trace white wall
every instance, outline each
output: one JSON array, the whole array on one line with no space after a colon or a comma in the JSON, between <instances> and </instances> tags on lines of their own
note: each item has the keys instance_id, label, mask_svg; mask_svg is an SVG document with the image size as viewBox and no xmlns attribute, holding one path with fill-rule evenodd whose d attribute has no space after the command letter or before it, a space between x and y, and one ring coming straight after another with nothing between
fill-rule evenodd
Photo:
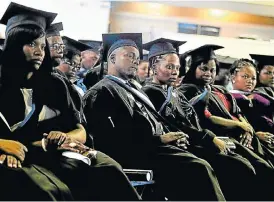
<instances>
[{"instance_id":1,"label":"white wall","mask_svg":"<svg viewBox=\"0 0 274 202\"><path fill-rule=\"evenodd\" d=\"M164 17L158 16L146 15L127 13L116 13L113 15L115 19L112 19L115 23L114 27L115 31L124 32L132 31L139 32L151 32L152 30L156 32L163 32L167 31L177 33L178 31L178 23L181 22L198 24L205 25L216 26L221 28L220 36L225 37L237 37L244 34L255 35L264 40L274 39L274 27L269 26L265 26L244 24L228 23L221 22L215 22L207 21L202 19L186 18Z\"/></svg>"},{"instance_id":2,"label":"white wall","mask_svg":"<svg viewBox=\"0 0 274 202\"><path fill-rule=\"evenodd\" d=\"M109 16L110 8L110 2L103 2L99 0L36 0L13 0L14 2L22 4L28 6L52 12L57 12L58 15L54 22L63 22L64 29L63 34L76 39L86 39L101 40L101 34L108 31ZM0 16L2 16L11 1L9 0L0 0ZM5 30L5 26L2 25L0 28L0 32L3 32Z\"/></svg>"}]
</instances>

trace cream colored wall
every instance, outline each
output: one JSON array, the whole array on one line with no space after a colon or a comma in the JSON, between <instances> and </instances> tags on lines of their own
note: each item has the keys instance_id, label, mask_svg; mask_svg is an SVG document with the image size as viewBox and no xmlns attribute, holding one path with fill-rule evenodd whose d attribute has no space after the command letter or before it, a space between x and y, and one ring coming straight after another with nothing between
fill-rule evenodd
<instances>
[{"instance_id":1,"label":"cream colored wall","mask_svg":"<svg viewBox=\"0 0 274 202\"><path fill-rule=\"evenodd\" d=\"M223 46L226 48L215 51L218 55L229 56L235 58L250 58L249 54L257 54L274 55L274 43L262 41L255 41L251 40L239 39L224 37L216 37L196 35L182 34L166 32L159 34L154 34L154 37L157 38L163 37L177 40L186 41L188 42L180 47L180 53L183 53L189 50L194 49L200 46L207 44L214 44Z\"/></svg>"},{"instance_id":2,"label":"cream colored wall","mask_svg":"<svg viewBox=\"0 0 274 202\"><path fill-rule=\"evenodd\" d=\"M244 34L255 35L264 40L274 39L274 26L253 25L249 24L243 24L219 22L214 22L201 19L187 18L180 18L157 16L152 16L144 15L129 13L115 13L111 15L111 32L141 32L145 33L144 41L150 40L150 32L163 32L167 31L177 33L178 31L178 22L182 22L213 26L220 27L221 29L220 36L225 37L232 37L234 38Z\"/></svg>"}]
</instances>

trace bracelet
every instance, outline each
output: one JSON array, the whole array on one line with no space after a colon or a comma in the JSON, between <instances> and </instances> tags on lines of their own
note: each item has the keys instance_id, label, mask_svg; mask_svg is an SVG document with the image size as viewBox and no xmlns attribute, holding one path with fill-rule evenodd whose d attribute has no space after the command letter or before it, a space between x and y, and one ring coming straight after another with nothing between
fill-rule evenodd
<instances>
[{"instance_id":1,"label":"bracelet","mask_svg":"<svg viewBox=\"0 0 274 202\"><path fill-rule=\"evenodd\" d=\"M42 147L45 152L47 152L46 146L45 143L45 139L44 137L41 141Z\"/></svg>"}]
</instances>

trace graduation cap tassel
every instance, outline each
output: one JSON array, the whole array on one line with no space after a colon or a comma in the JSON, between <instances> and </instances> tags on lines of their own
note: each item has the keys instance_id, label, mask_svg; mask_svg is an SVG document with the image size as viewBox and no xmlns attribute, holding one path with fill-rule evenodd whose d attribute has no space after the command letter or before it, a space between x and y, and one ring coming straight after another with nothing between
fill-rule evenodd
<instances>
[{"instance_id":1,"label":"graduation cap tassel","mask_svg":"<svg viewBox=\"0 0 274 202\"><path fill-rule=\"evenodd\" d=\"M179 47L176 47L176 51L178 55L179 53Z\"/></svg>"},{"instance_id":2,"label":"graduation cap tassel","mask_svg":"<svg viewBox=\"0 0 274 202\"><path fill-rule=\"evenodd\" d=\"M103 53L104 52L102 47L100 50L100 59L98 60L101 60L100 72L99 77L99 81L103 79L104 70L104 66Z\"/></svg>"}]
</instances>

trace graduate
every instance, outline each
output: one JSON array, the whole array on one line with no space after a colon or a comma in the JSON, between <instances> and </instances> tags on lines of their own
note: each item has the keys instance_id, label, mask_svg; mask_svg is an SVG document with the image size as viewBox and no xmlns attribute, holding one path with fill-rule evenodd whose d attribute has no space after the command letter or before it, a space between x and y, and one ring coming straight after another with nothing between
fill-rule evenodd
<instances>
[{"instance_id":1,"label":"graduate","mask_svg":"<svg viewBox=\"0 0 274 202\"><path fill-rule=\"evenodd\" d=\"M137 200L138 196L121 169L120 165L105 154L85 146L88 138L79 115L74 109L68 95L66 84L52 73L51 59L45 36L45 31L57 15L55 14L27 7L12 2L9 6L1 19L0 23L7 25L6 32L6 41L1 62L0 110L1 114L0 126L1 134L0 148L5 156L1 155L1 171L3 183L1 183L1 200L7 200ZM29 186L29 179L36 185ZM12 173L19 173L19 177L13 176ZM8 169L11 165L13 170ZM19 181L14 181L16 177ZM27 176L23 176L24 172Z\"/></svg>"},{"instance_id":2,"label":"graduate","mask_svg":"<svg viewBox=\"0 0 274 202\"><path fill-rule=\"evenodd\" d=\"M65 46L65 45L59 32L63 30L63 26L62 22L58 22L60 23L51 24L48 29L47 27L46 34L47 41L50 49L50 54L52 62L53 70L54 72L58 74L63 78L67 78L65 74L61 71L58 69L67 68L67 66L63 61Z\"/></svg>"},{"instance_id":3,"label":"graduate","mask_svg":"<svg viewBox=\"0 0 274 202\"><path fill-rule=\"evenodd\" d=\"M271 96L269 97L274 98L274 64L273 59L274 61L274 56L266 55L262 55L250 54L251 57L256 61L259 75L258 76L258 81L256 86L255 91L261 92L265 94Z\"/></svg>"},{"instance_id":4,"label":"graduate","mask_svg":"<svg viewBox=\"0 0 274 202\"><path fill-rule=\"evenodd\" d=\"M144 53L142 61L141 59L139 64L137 71L135 80L141 84L141 86L145 85L146 81L152 76L152 72L150 68L149 67L148 54L145 54Z\"/></svg>"},{"instance_id":5,"label":"graduate","mask_svg":"<svg viewBox=\"0 0 274 202\"><path fill-rule=\"evenodd\" d=\"M100 70L101 52L102 43L101 41L87 40L79 40L79 42L83 43L89 46L90 48L81 52L81 67L79 71L78 70L77 75L79 78L77 82L79 86L81 85L85 86L84 92L96 83L100 74ZM98 68L94 70L94 67Z\"/></svg>"},{"instance_id":6,"label":"graduate","mask_svg":"<svg viewBox=\"0 0 274 202\"><path fill-rule=\"evenodd\" d=\"M236 58L232 58L228 56L223 56L217 55L217 59L219 63L219 67L220 69L218 74L214 82L215 85L219 85L224 86L227 90L231 90L233 89L231 81L230 69L232 64L237 60Z\"/></svg>"},{"instance_id":7,"label":"graduate","mask_svg":"<svg viewBox=\"0 0 274 202\"><path fill-rule=\"evenodd\" d=\"M191 67L184 78L183 83L179 89L185 96L193 106L200 121L201 127L208 129L218 135L227 136L236 146L235 152L248 159L256 171L258 178L262 185L262 187L258 186L258 193L262 193L270 186L262 182L273 177L273 153L269 150L264 148L259 141L259 140L254 134L254 129L252 127L241 113L236 101L233 97L224 87L213 85L214 80L219 71L218 64L214 51L223 47L215 45L205 45L193 50L189 54L191 57ZM264 194L258 195L258 200L261 198L269 200L273 197L269 190L268 194Z\"/></svg>"},{"instance_id":8,"label":"graduate","mask_svg":"<svg viewBox=\"0 0 274 202\"><path fill-rule=\"evenodd\" d=\"M65 46L63 42L62 38L60 35L60 31L64 30L63 29L63 25L62 22L58 22L60 23L51 24L49 28L46 31L46 35L47 41L49 45L50 49L50 53L52 60L53 67L56 67L60 65L61 64L64 52Z\"/></svg>"},{"instance_id":9,"label":"graduate","mask_svg":"<svg viewBox=\"0 0 274 202\"><path fill-rule=\"evenodd\" d=\"M83 84L83 80L78 75L79 70L80 72L81 64L81 52L82 52L91 48L89 46L85 44L65 36L63 36L63 40L66 46L65 52L63 60L66 65L62 65L58 67L57 68L64 73L81 96L82 97L87 90L86 86Z\"/></svg>"},{"instance_id":10,"label":"graduate","mask_svg":"<svg viewBox=\"0 0 274 202\"><path fill-rule=\"evenodd\" d=\"M83 99L83 110L86 117L89 131L93 134L95 147L110 154L111 156L119 161L123 167L139 169L152 169L155 175L156 185L155 193L159 196L165 197L171 200L225 200L212 167L205 160L198 158L186 150L187 142L187 136L176 128L172 128L168 129L169 126L160 121L163 121L144 92L130 81L136 76L137 67L142 56L142 35L137 33L122 33L118 34L104 34L103 39L104 49L103 60L108 62L108 75L90 89Z\"/></svg>"},{"instance_id":11,"label":"graduate","mask_svg":"<svg viewBox=\"0 0 274 202\"><path fill-rule=\"evenodd\" d=\"M80 72L78 73L81 78L83 83L86 87L88 89L92 87L94 85L99 81L101 80L100 76L103 76L107 74L106 66L104 64L104 69L102 74L101 69L101 65L102 53L101 55L102 47L102 41L86 40L79 40L79 41L88 45L92 48L90 49L82 52L81 55L82 60Z\"/></svg>"},{"instance_id":12,"label":"graduate","mask_svg":"<svg viewBox=\"0 0 274 202\"><path fill-rule=\"evenodd\" d=\"M274 98L270 97L266 92L261 90L254 90L256 86L257 82L257 69L255 64L251 60L245 59L241 59L234 62L230 70L231 72L231 77L233 88L230 92L236 100L238 105L245 116L249 122L253 127L258 138L260 139L261 143L268 147L273 148L274 135L273 109L274 111ZM259 87L259 89L268 88L272 88L270 87Z\"/></svg>"},{"instance_id":13,"label":"graduate","mask_svg":"<svg viewBox=\"0 0 274 202\"><path fill-rule=\"evenodd\" d=\"M216 172L219 181L224 194L227 200L254 200L254 196L250 192L253 188L257 186L255 178L255 171L253 166L251 166L249 161L239 155L232 153L226 143L215 134L209 130L201 128L198 117L193 107L188 102L184 95L177 90L173 85L176 81L178 77L180 68L180 61L176 48L184 43L183 42L162 38L150 42L144 45L149 51L149 61L154 73L152 82L146 84L142 89L148 96L154 105L157 111L171 123L177 126L190 137L189 142L190 144L189 149L191 152L199 157L206 159L213 167ZM256 191L255 193L259 195Z\"/></svg>"},{"instance_id":14,"label":"graduate","mask_svg":"<svg viewBox=\"0 0 274 202\"><path fill-rule=\"evenodd\" d=\"M63 30L63 25L60 21L60 23L51 24L47 29L46 32L46 36L50 49L50 54L52 62L53 70L54 74L61 79L65 83L67 88L68 88L69 95L68 95L71 99L73 103L73 104L78 111L80 111L81 101L81 97L84 93L82 89L76 85L71 82L68 77L71 75L72 69L75 69L71 66L71 62L68 58L64 58L65 45L61 36L59 32ZM74 82L76 77L72 77ZM83 87L85 89L84 84Z\"/></svg>"},{"instance_id":15,"label":"graduate","mask_svg":"<svg viewBox=\"0 0 274 202\"><path fill-rule=\"evenodd\" d=\"M86 40L78 40L78 41L87 45L91 48L81 52L81 66L80 70L77 75L82 78L83 78L86 76L87 72L100 64L100 59L101 53L100 53L102 45L102 41Z\"/></svg>"}]
</instances>

